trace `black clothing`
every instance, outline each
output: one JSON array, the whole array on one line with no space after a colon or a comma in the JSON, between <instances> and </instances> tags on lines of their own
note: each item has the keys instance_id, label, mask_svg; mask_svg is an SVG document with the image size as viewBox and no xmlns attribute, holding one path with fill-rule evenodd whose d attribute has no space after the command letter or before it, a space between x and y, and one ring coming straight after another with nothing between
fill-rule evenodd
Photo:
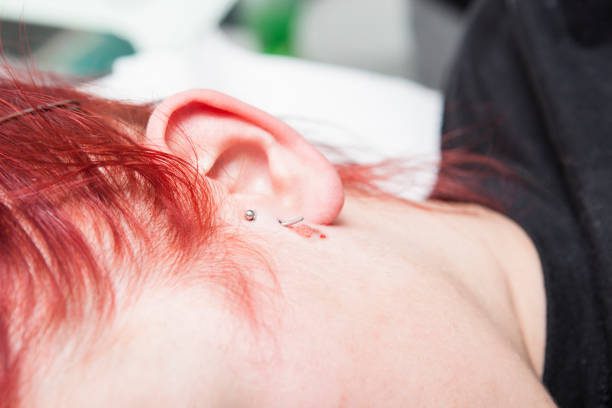
<instances>
[{"instance_id":1,"label":"black clothing","mask_svg":"<svg viewBox=\"0 0 612 408\"><path fill-rule=\"evenodd\" d=\"M441 0L441 2L448 4L452 6L460 9L463 10L468 6L471 1L472 0Z\"/></svg>"},{"instance_id":2,"label":"black clothing","mask_svg":"<svg viewBox=\"0 0 612 408\"><path fill-rule=\"evenodd\" d=\"M484 193L508 203L505 213L522 226L536 245L542 262L547 300L547 336L543 382L560 407L596 407L611 406L612 334L612 0L480 0L473 5L468 28L447 85L444 132L455 135L443 142L443 149L461 146L475 152L498 158L532 184L527 184L499 177L481 181Z\"/></svg>"}]
</instances>

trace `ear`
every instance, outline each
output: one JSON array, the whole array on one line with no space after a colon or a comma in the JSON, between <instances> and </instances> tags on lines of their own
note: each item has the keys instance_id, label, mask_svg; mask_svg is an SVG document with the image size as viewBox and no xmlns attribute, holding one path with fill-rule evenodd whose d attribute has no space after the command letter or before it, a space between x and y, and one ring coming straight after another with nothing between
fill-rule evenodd
<instances>
[{"instance_id":1,"label":"ear","mask_svg":"<svg viewBox=\"0 0 612 408\"><path fill-rule=\"evenodd\" d=\"M191 90L174 95L162 101L154 110L149 120L146 133L147 141L157 148L179 156L191 162L213 182L218 184L221 189L244 204L246 209L261 205L277 213L277 217L302 216L309 222L328 225L337 217L344 203L344 195L341 180L333 165L293 129L281 121L258 109L226 95L211 90Z\"/></svg>"}]
</instances>

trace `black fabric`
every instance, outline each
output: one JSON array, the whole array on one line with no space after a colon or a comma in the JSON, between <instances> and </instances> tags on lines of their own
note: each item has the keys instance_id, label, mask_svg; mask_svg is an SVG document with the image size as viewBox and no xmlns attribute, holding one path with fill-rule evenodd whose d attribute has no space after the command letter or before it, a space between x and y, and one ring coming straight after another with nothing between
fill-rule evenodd
<instances>
[{"instance_id":1,"label":"black fabric","mask_svg":"<svg viewBox=\"0 0 612 408\"><path fill-rule=\"evenodd\" d=\"M573 38L583 46L596 46L604 43L612 38L612 1L608 0L584 0L580 1L572 0L560 0L567 27Z\"/></svg>"},{"instance_id":2,"label":"black fabric","mask_svg":"<svg viewBox=\"0 0 612 408\"><path fill-rule=\"evenodd\" d=\"M460 9L463 10L467 7L472 0L437 0L450 5L451 5Z\"/></svg>"},{"instance_id":3,"label":"black fabric","mask_svg":"<svg viewBox=\"0 0 612 408\"><path fill-rule=\"evenodd\" d=\"M460 147L497 158L519 174L527 183L499 177L485 178L480 186L484 193L507 203L505 212L525 229L537 247L542 262L547 300L547 336L543 382L560 407L611 407L612 328L612 2L568 0L481 0L473 4L469 25L446 88L446 106L443 132L454 137L444 139L443 149Z\"/></svg>"}]
</instances>

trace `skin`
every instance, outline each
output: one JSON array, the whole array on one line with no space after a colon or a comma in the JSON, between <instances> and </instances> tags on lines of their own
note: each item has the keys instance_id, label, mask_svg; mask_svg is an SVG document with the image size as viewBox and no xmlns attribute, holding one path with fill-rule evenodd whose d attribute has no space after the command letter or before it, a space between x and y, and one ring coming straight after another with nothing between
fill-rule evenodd
<instances>
[{"instance_id":1,"label":"skin","mask_svg":"<svg viewBox=\"0 0 612 408\"><path fill-rule=\"evenodd\" d=\"M275 131L288 131L268 117L252 117L241 103L201 91L172 97L154 113L147 133L151 144L194 160L218 190L223 202L220 214L231 231L266 256L277 280L256 269L250 275L263 289L257 299L258 327L253 327L231 310L223 293L212 286L148 284L135 303L120 310L116 319L92 345L67 357L56 357L41 376L34 376L25 406L101 407L112 406L268 407L475 406L555 406L541 384L545 336L545 299L538 253L522 229L504 216L477 206L427 202L427 210L393 200L384 201L355 197L344 192L332 167L292 133L279 136ZM327 238L305 236L279 225L276 218L305 213L305 225L321 231ZM191 157L176 132L208 135L195 143L201 154ZM255 222L245 221L243 212L251 207L258 212ZM222 104L230 116L209 109ZM251 177L248 184L243 182L245 172Z\"/></svg>"}]
</instances>

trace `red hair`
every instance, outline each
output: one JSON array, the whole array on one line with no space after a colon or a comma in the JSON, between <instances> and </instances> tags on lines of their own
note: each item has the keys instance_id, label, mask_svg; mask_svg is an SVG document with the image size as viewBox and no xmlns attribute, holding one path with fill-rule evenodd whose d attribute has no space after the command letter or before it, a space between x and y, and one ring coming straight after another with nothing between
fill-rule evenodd
<instances>
[{"instance_id":1,"label":"red hair","mask_svg":"<svg viewBox=\"0 0 612 408\"><path fill-rule=\"evenodd\" d=\"M222 226L217 222L215 198L210 186L192 165L175 156L148 148L143 143L144 128L153 107L106 100L83 93L60 79L31 74L24 76L6 67L6 74L0 78L0 118L30 108L65 100L78 100L79 109L60 107L20 116L0 124L0 407L18 406L24 359L28 350L64 323L81 321L92 313L99 322L111 316L115 306L114 276L120 268L111 267L122 261L142 266L141 259L153 258L160 242L171 251L171 260L177 268L207 246L221 251L232 238L222 235ZM376 184L408 169L396 160L368 167L349 163L337 166L346 186L364 194L390 197ZM221 256L224 265L205 277L232 292L251 316L254 312L250 291L250 281L236 264ZM479 196L453 180L454 174L442 172L435 191L441 198L477 201ZM122 278L141 281L147 270L143 267ZM446 159L455 157L465 164L466 154L447 153ZM109 248L110 255L100 260L100 248ZM488 164L486 159L476 158L477 162Z\"/></svg>"},{"instance_id":2,"label":"red hair","mask_svg":"<svg viewBox=\"0 0 612 408\"><path fill-rule=\"evenodd\" d=\"M131 259L137 266L161 238L172 253L175 262L187 259L217 232L214 200L209 186L191 165L174 156L147 148L140 143L151 107L109 101L85 94L59 80L37 75L24 77L10 69L0 80L0 117L30 108L67 99L79 101L79 109L55 108L17 117L0 125L0 407L17 406L19 397L19 380L25 354L45 333L50 333L62 323L79 321L92 310L99 316L109 316L114 308L115 296L109 263L101 262L88 237L92 233L101 240L105 239L114 259ZM238 291L244 291L244 282L239 279L232 283ZM230 279L218 273L216 279Z\"/></svg>"}]
</instances>

